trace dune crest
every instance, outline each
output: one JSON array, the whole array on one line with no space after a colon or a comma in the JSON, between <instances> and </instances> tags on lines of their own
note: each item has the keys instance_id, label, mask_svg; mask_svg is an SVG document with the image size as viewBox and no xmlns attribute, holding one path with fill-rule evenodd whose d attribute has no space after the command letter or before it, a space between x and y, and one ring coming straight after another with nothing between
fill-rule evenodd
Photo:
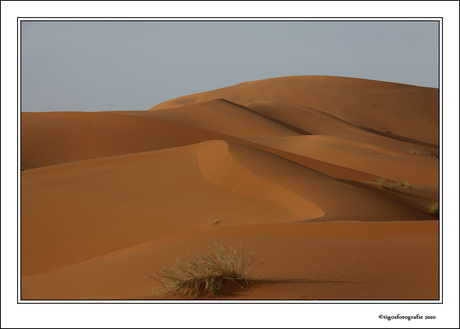
<instances>
[{"instance_id":1,"label":"dune crest","mask_svg":"<svg viewBox=\"0 0 460 329\"><path fill-rule=\"evenodd\" d=\"M229 144L223 141L213 141L207 143L198 151L200 168L206 181L219 188L243 195L262 197L287 208L293 211L300 216L304 220L322 217L324 213L317 205L297 194L283 187L262 179L254 175L247 169L238 164L229 154Z\"/></svg>"},{"instance_id":2,"label":"dune crest","mask_svg":"<svg viewBox=\"0 0 460 329\"><path fill-rule=\"evenodd\" d=\"M178 98L154 106L150 110L168 109L191 104L222 98L238 104L245 105L255 101L268 101L292 105L299 105L315 109L356 125L360 124L381 131L387 130L396 134L438 145L438 134L433 132L439 124L438 106L439 102L439 89L423 87L363 79L328 76L293 76L253 81L228 87ZM416 120L417 125L402 125L397 122L401 120ZM417 127L422 124L426 128L420 131Z\"/></svg>"}]
</instances>

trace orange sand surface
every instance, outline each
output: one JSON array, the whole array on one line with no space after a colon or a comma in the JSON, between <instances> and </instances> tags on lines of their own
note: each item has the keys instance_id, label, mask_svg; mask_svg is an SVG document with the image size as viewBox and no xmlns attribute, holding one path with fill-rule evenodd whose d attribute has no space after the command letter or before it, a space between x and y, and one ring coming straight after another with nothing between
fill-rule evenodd
<instances>
[{"instance_id":1,"label":"orange sand surface","mask_svg":"<svg viewBox=\"0 0 460 329\"><path fill-rule=\"evenodd\" d=\"M315 76L298 76L255 81L171 100L144 111L21 113L21 300L157 300L182 298L177 296L167 297L157 292L158 282L151 279L164 268L173 266L177 256L186 264L195 251L209 253L209 246L240 247L256 254L255 276L263 281L244 289L239 288L218 299L256 300L439 300L439 219L428 212L427 206L439 199L439 128L438 89L351 78ZM389 186L383 189L377 181L384 177ZM410 189L398 184L398 180L410 182Z\"/></svg>"}]
</instances>

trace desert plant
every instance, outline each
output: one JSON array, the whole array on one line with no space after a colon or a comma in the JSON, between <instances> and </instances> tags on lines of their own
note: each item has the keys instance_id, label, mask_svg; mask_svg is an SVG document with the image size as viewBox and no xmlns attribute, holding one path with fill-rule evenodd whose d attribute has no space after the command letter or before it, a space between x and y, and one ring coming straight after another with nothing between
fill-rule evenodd
<instances>
[{"instance_id":1,"label":"desert plant","mask_svg":"<svg viewBox=\"0 0 460 329\"><path fill-rule=\"evenodd\" d=\"M402 186L408 189L412 189L412 188L411 184L407 181L406 181L403 179L398 179L397 182L398 182L398 186Z\"/></svg>"},{"instance_id":2,"label":"desert plant","mask_svg":"<svg viewBox=\"0 0 460 329\"><path fill-rule=\"evenodd\" d=\"M227 293L230 288L237 286L241 288L248 284L260 281L250 277L247 273L255 258L255 254L251 253L248 257L244 257L241 246L238 250L231 247L228 252L224 247L216 245L211 254L205 255L196 251L196 258L191 260L187 265L183 264L180 258L176 258L176 265L169 269L165 268L162 273L158 273L158 277L152 277L161 284L158 291L166 295L182 295L189 298L205 297L209 295L214 296L221 295Z\"/></svg>"},{"instance_id":3,"label":"desert plant","mask_svg":"<svg viewBox=\"0 0 460 329\"><path fill-rule=\"evenodd\" d=\"M435 159L437 159L439 158L435 155L429 154L431 153L424 152L424 154Z\"/></svg>"},{"instance_id":4,"label":"desert plant","mask_svg":"<svg viewBox=\"0 0 460 329\"><path fill-rule=\"evenodd\" d=\"M386 178L382 177L380 177L377 181L378 186L381 188L393 189L392 188L392 186L386 182Z\"/></svg>"},{"instance_id":5,"label":"desert plant","mask_svg":"<svg viewBox=\"0 0 460 329\"><path fill-rule=\"evenodd\" d=\"M427 208L429 213L435 216L439 216L439 204L438 202L435 202L428 204Z\"/></svg>"}]
</instances>

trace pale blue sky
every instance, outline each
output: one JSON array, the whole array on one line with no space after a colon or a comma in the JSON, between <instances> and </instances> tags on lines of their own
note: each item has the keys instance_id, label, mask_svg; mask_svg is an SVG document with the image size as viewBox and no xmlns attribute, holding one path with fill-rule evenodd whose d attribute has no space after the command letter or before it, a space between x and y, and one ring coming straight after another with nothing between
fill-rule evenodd
<instances>
[{"instance_id":1,"label":"pale blue sky","mask_svg":"<svg viewBox=\"0 0 460 329\"><path fill-rule=\"evenodd\" d=\"M305 75L322 75L343 76L379 80L438 88L438 50L438 21L228 21L216 22L206 21L171 22L163 21L23 21L21 26L22 64L22 111L90 111L146 109L173 98L233 85L243 82L284 76Z\"/></svg>"}]
</instances>

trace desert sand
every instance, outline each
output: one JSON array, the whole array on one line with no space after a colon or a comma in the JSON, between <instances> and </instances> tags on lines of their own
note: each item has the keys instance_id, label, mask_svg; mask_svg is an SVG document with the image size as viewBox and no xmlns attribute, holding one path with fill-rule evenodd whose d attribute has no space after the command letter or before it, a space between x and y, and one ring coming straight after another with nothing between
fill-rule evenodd
<instances>
[{"instance_id":1,"label":"desert sand","mask_svg":"<svg viewBox=\"0 0 460 329\"><path fill-rule=\"evenodd\" d=\"M238 289L216 299L299 301L334 300L439 300L439 219L428 211L428 205L439 201L439 89L352 78L321 76L297 76L254 81L170 100L143 111L21 113L21 300L150 300L179 299L183 297L161 295L153 276L174 264L177 256L186 264L196 250L206 255L215 244L255 252L257 265L252 274L263 281L244 289ZM410 183L409 188L397 183L401 180ZM386 178L386 188L377 182Z\"/></svg>"}]
</instances>

